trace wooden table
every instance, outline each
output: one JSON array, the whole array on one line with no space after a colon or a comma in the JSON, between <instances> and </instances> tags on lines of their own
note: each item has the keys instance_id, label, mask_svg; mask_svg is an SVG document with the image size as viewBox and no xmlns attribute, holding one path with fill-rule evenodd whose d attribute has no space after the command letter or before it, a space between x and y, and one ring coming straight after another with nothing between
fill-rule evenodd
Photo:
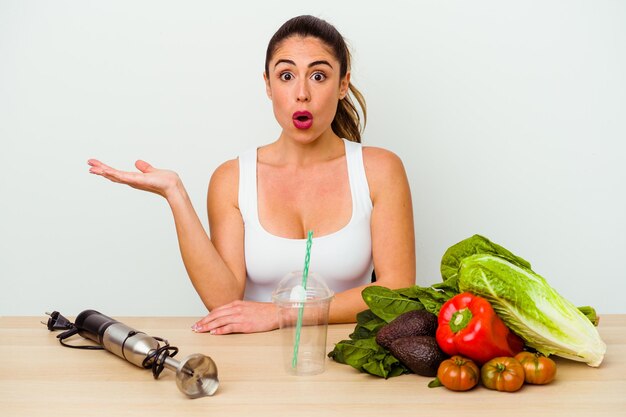
<instances>
[{"instance_id":1,"label":"wooden table","mask_svg":"<svg viewBox=\"0 0 626 417\"><path fill-rule=\"evenodd\" d=\"M479 387L466 393L456 393L443 388L429 389L426 384L432 379L409 374L386 380L358 372L351 367L328 360L326 371L318 375L306 377L291 376L283 372L278 332L244 335L214 336L190 331L194 318L150 318L128 317L118 319L128 325L152 335L166 338L180 349L179 358L197 352L212 356L219 369L220 387L214 396L190 400L177 390L174 373L166 369L156 381L151 374L107 352L69 349L60 346L54 334L39 323L44 317L0 317L0 416L229 416L437 416L536 416L540 415L577 416L626 416L626 315L607 315L602 317L599 330L609 349L600 368L557 358L557 380L546 386L525 386L517 393L502 393ZM334 325L329 327L328 350L352 331L354 325Z\"/></svg>"}]
</instances>

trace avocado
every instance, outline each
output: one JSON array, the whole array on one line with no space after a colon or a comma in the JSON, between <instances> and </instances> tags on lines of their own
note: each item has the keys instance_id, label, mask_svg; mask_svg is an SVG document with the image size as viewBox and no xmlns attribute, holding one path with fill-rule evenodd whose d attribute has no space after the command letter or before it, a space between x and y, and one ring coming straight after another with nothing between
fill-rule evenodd
<instances>
[{"instance_id":1,"label":"avocado","mask_svg":"<svg viewBox=\"0 0 626 417\"><path fill-rule=\"evenodd\" d=\"M438 320L436 315L425 310L414 310L402 314L381 328L376 335L376 342L381 346L388 350L394 340L404 337L413 336L435 336Z\"/></svg>"},{"instance_id":2,"label":"avocado","mask_svg":"<svg viewBox=\"0 0 626 417\"><path fill-rule=\"evenodd\" d=\"M432 377L437 375L437 371L440 363L448 357L442 352L433 336L413 336L396 339L391 345L390 348L392 355L405 365L412 371L418 375Z\"/></svg>"}]
</instances>

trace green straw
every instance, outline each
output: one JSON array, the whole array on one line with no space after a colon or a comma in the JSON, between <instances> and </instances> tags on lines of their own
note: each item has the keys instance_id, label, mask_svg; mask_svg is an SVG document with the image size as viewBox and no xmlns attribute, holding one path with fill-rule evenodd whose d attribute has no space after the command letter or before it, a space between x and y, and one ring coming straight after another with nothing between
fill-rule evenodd
<instances>
[{"instance_id":1,"label":"green straw","mask_svg":"<svg viewBox=\"0 0 626 417\"><path fill-rule=\"evenodd\" d=\"M296 332L292 362L292 368L296 368L300 339L304 308L304 302L302 302L299 310L296 328ZM313 232L308 230L307 239L305 260L302 279L302 286L306 291L307 285L308 274L310 259L310 253L312 244L312 240Z\"/></svg>"}]
</instances>

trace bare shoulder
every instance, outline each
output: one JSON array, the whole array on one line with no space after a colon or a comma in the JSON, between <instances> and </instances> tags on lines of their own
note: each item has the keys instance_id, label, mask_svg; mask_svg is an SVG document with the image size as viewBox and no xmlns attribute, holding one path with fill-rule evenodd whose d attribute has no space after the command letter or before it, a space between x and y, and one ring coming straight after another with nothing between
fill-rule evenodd
<instances>
[{"instance_id":1,"label":"bare shoulder","mask_svg":"<svg viewBox=\"0 0 626 417\"><path fill-rule=\"evenodd\" d=\"M217 167L212 176L211 181L238 181L238 173L239 165L238 160L239 159L235 158L222 163L222 164Z\"/></svg>"},{"instance_id":2,"label":"bare shoulder","mask_svg":"<svg viewBox=\"0 0 626 417\"><path fill-rule=\"evenodd\" d=\"M239 174L239 166L238 159L233 159L225 162L216 168L211 177L208 194L210 200L220 199L231 202L237 202Z\"/></svg>"},{"instance_id":3,"label":"bare shoulder","mask_svg":"<svg viewBox=\"0 0 626 417\"><path fill-rule=\"evenodd\" d=\"M383 190L391 188L395 188L400 185L406 183L406 173L401 158L393 152L382 148L374 147L363 147L363 161L372 197L376 195L379 190Z\"/></svg>"},{"instance_id":4,"label":"bare shoulder","mask_svg":"<svg viewBox=\"0 0 626 417\"><path fill-rule=\"evenodd\" d=\"M402 161L398 155L389 150L377 147L363 146L363 158L366 169L374 170L395 169L404 169Z\"/></svg>"}]
</instances>

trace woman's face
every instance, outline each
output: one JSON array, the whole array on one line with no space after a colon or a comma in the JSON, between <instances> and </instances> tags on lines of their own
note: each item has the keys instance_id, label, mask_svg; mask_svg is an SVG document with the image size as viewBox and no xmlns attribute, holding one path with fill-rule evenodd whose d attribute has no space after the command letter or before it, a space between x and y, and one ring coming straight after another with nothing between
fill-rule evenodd
<instances>
[{"instance_id":1,"label":"woman's face","mask_svg":"<svg viewBox=\"0 0 626 417\"><path fill-rule=\"evenodd\" d=\"M283 134L300 142L308 143L327 133L332 133L330 127L335 115L338 101L347 94L350 74L340 78L340 64L331 51L321 40L311 37L294 36L284 40L275 51L268 67L268 74L264 74L268 97L272 100L275 117L283 130Z\"/></svg>"}]
</instances>

